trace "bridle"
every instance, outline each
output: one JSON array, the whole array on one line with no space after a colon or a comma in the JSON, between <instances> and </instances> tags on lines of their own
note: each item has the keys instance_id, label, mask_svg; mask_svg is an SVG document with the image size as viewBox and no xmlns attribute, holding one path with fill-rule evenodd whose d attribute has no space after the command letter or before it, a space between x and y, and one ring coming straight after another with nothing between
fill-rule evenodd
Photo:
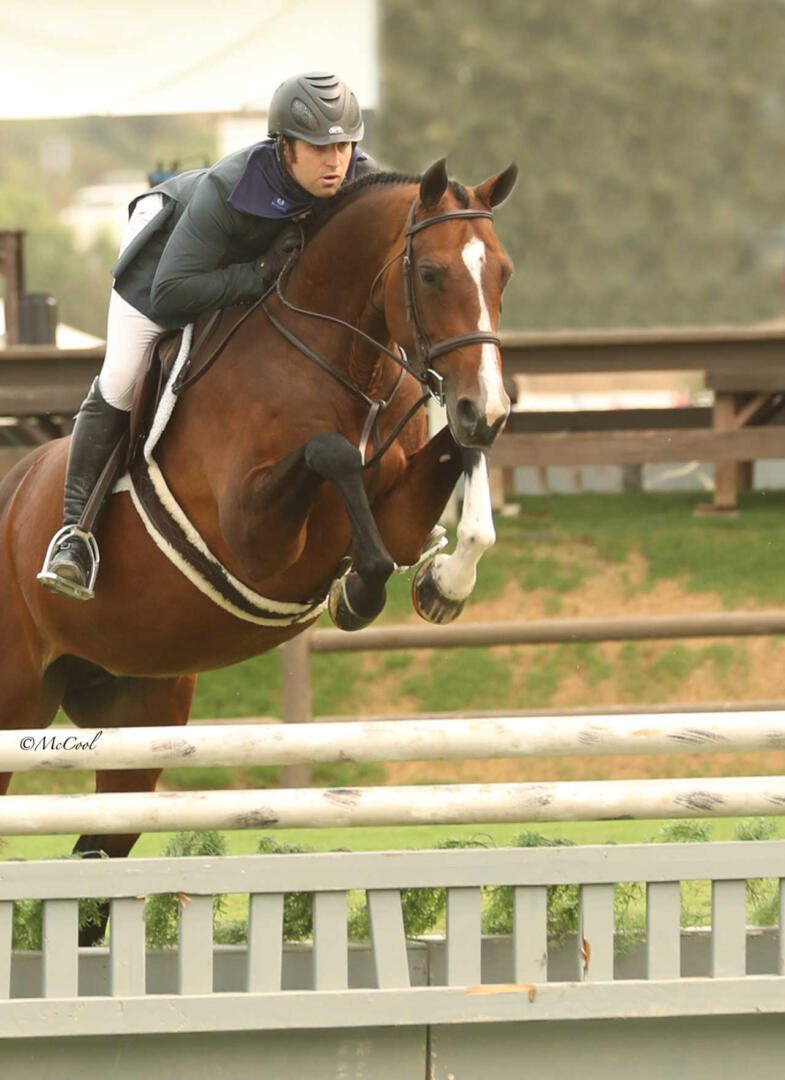
<instances>
[{"instance_id":1,"label":"bridle","mask_svg":"<svg viewBox=\"0 0 785 1080\"><path fill-rule=\"evenodd\" d=\"M413 239L416 234L434 225L452 220L468 218L493 218L492 212L481 210L456 210L415 222L415 211L417 203L416 198L410 210L405 232L406 246L402 256L402 272L404 284L407 320L412 324L418 365L422 374L417 376L439 403L444 406L443 377L431 367L432 361L452 350L472 345L489 343L500 349L500 337L494 333L480 330L451 337L432 344L424 327L417 304L414 286L414 272Z\"/></svg>"},{"instance_id":2,"label":"bridle","mask_svg":"<svg viewBox=\"0 0 785 1080\"><path fill-rule=\"evenodd\" d=\"M480 330L453 336L432 344L424 327L417 303L414 285L414 270L413 237L423 230L451 220L477 218L493 219L492 211L469 209L450 211L415 222L415 213L419 199L415 198L408 214L404 249L391 258L376 275L370 290L370 303L376 310L380 310L373 299L377 287L384 274L397 260L401 258L407 321L412 324L415 349L416 364L411 364L402 346L396 345L397 353L359 328L337 317L299 307L284 297L283 288L300 254L301 247L294 250L275 283L237 322L202 366L181 383L177 390L181 391L201 377L212 364L235 331L260 306L270 322L286 340L368 406L369 411L360 440L360 448L366 468L375 465L420 407L432 396L442 407L445 403L443 378L431 365L435 359L454 349L486 343L501 347L498 334ZM313 350L271 312L266 302L273 290L286 309L300 315L333 323L360 337L398 364L402 370L390 395L385 399L375 400L361 390ZM398 423L370 460L365 461L365 452L372 434L376 431L379 417L393 401L407 373L414 377L424 390L423 394Z\"/></svg>"}]
</instances>

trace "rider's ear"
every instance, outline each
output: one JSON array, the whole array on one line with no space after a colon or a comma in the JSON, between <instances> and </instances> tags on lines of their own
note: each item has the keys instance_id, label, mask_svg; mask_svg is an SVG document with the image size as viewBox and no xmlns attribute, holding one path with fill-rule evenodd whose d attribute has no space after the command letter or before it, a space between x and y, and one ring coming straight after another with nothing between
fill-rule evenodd
<instances>
[{"instance_id":1,"label":"rider's ear","mask_svg":"<svg viewBox=\"0 0 785 1080\"><path fill-rule=\"evenodd\" d=\"M448 184L448 178L445 164L446 158L441 158L428 168L422 178L420 188L420 199L423 205L427 209L434 207L443 196Z\"/></svg>"},{"instance_id":2,"label":"rider's ear","mask_svg":"<svg viewBox=\"0 0 785 1080\"><path fill-rule=\"evenodd\" d=\"M490 178L475 188L475 195L485 204L492 208L502 203L509 195L515 186L518 176L518 166L513 162L506 170L494 177Z\"/></svg>"}]
</instances>

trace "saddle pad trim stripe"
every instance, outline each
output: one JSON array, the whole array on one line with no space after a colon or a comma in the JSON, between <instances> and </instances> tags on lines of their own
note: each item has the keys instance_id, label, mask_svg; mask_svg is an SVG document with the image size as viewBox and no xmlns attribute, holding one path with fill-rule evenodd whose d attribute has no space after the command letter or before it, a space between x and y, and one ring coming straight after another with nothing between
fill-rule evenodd
<instances>
[{"instance_id":1,"label":"saddle pad trim stripe","mask_svg":"<svg viewBox=\"0 0 785 1080\"><path fill-rule=\"evenodd\" d=\"M236 617L263 626L279 627L290 625L316 617L327 607L327 600L321 598L306 604L285 604L265 598L249 590L234 578L218 560L206 558L171 515L160 499L150 472L141 468L131 476L130 492L133 503L147 531L159 549L193 585L213 602ZM235 587L242 585L242 591Z\"/></svg>"}]
</instances>

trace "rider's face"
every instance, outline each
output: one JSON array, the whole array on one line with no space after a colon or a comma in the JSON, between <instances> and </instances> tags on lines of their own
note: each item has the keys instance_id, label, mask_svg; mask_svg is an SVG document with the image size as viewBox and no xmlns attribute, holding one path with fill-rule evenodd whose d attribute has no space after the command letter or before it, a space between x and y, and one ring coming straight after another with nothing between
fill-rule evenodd
<instances>
[{"instance_id":1,"label":"rider's face","mask_svg":"<svg viewBox=\"0 0 785 1080\"><path fill-rule=\"evenodd\" d=\"M317 198L327 198L333 196L338 190L345 177L350 162L353 145L349 142L332 143L325 146L317 146L296 138L292 151L288 143L284 143L284 161L288 170L301 187Z\"/></svg>"}]
</instances>

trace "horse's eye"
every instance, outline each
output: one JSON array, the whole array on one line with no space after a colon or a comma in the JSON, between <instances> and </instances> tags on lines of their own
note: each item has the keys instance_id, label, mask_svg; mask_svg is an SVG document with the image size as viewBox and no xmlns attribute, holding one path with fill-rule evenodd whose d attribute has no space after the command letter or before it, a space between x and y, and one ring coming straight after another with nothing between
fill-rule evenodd
<instances>
[{"instance_id":1,"label":"horse's eye","mask_svg":"<svg viewBox=\"0 0 785 1080\"><path fill-rule=\"evenodd\" d=\"M419 267L419 274L423 283L429 286L437 285L438 281L438 275L436 270L432 267L427 265Z\"/></svg>"}]
</instances>

